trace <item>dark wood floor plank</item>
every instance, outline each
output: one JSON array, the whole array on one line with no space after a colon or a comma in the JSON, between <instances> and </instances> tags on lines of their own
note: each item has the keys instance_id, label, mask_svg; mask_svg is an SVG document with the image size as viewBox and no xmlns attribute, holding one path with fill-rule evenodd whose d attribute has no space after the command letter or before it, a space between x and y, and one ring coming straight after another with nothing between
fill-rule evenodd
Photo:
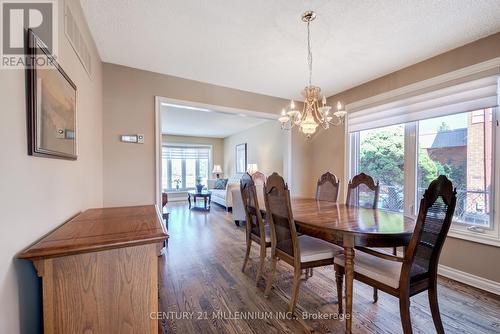
<instances>
[{"instance_id":1,"label":"dark wood floor plank","mask_svg":"<svg viewBox=\"0 0 500 334\"><path fill-rule=\"evenodd\" d=\"M269 266L269 257L266 261L264 275L256 287L255 280L258 261L258 246L254 245L245 273L240 272L245 250L244 227L236 227L232 220L232 215L214 204L209 212L187 210L187 204L169 204L170 217L169 222L169 244L160 260L160 312L165 312L160 321L160 330L164 333L257 333L342 333L345 327L344 321L335 319L302 319L302 313L336 315L338 302L336 292L333 266L314 269L314 276L301 283L296 311L297 319L279 319L278 315L286 316L293 276L293 269L281 261L278 263L275 285L268 299L263 295ZM447 279L440 278L438 289L442 319L447 333L500 333L500 301L498 297ZM377 304L372 303L372 288L357 282L354 287L353 333L402 333L397 299L381 292ZM411 298L411 314L414 333L435 333L428 303L427 292ZM270 319L242 319L242 315L250 313L255 314L273 314ZM192 318L182 318L183 314L191 314Z\"/></svg>"}]
</instances>

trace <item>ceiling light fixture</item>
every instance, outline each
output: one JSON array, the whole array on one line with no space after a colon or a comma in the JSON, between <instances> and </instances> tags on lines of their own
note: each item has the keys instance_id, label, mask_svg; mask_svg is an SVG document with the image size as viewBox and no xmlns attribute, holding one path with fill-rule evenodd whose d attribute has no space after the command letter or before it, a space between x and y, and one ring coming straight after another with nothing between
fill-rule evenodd
<instances>
[{"instance_id":1,"label":"ceiling light fixture","mask_svg":"<svg viewBox=\"0 0 500 334\"><path fill-rule=\"evenodd\" d=\"M302 93L305 99L302 113L295 108L295 102L291 100L289 110L283 109L278 120L281 124L281 128L285 130L289 130L295 126L298 126L300 131L304 133L309 138L315 133L318 126L321 125L323 129L327 129L332 125L337 126L343 124L346 114L340 102L337 103L337 111L330 115L331 107L326 105L326 98L324 94L321 101L322 106L319 105L321 90L319 87L312 85L312 67L313 61L311 48L310 29L310 24L316 17L316 13L312 11L307 11L302 16L302 21L307 23L307 43L308 57L309 83L305 88Z\"/></svg>"}]
</instances>

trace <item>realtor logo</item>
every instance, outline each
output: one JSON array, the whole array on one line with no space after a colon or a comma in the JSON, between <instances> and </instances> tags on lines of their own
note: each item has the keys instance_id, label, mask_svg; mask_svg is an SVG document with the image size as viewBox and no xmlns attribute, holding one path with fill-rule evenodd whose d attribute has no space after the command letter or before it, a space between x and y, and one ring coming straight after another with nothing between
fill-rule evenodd
<instances>
[{"instance_id":1,"label":"realtor logo","mask_svg":"<svg viewBox=\"0 0 500 334\"><path fill-rule=\"evenodd\" d=\"M1 63L1 68L20 68L19 65L25 65L25 49L26 29L31 29L43 42L48 50L52 55L56 55L57 37L57 3L51 0L38 1L36 0L27 1L19 0L0 0L1 8L1 54L2 58Z\"/></svg>"}]
</instances>

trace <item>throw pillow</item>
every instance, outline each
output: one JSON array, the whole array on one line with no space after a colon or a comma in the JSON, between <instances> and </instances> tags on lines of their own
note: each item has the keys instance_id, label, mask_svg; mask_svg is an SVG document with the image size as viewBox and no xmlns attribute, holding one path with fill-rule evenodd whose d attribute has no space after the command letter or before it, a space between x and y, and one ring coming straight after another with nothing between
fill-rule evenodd
<instances>
[{"instance_id":1,"label":"throw pillow","mask_svg":"<svg viewBox=\"0 0 500 334\"><path fill-rule=\"evenodd\" d=\"M214 189L225 189L228 181L228 179L217 179L214 186Z\"/></svg>"}]
</instances>

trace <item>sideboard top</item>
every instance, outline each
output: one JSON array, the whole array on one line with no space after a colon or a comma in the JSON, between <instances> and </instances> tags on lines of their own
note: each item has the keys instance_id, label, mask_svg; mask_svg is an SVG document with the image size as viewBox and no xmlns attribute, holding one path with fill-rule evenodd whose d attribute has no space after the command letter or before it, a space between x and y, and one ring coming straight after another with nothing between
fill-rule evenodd
<instances>
[{"instance_id":1,"label":"sideboard top","mask_svg":"<svg viewBox=\"0 0 500 334\"><path fill-rule=\"evenodd\" d=\"M160 214L155 205L89 209L79 214L53 231L19 254L18 258L32 260L51 257L57 257L81 253L138 245L142 244L163 242L168 236L167 232L163 224Z\"/></svg>"}]
</instances>

